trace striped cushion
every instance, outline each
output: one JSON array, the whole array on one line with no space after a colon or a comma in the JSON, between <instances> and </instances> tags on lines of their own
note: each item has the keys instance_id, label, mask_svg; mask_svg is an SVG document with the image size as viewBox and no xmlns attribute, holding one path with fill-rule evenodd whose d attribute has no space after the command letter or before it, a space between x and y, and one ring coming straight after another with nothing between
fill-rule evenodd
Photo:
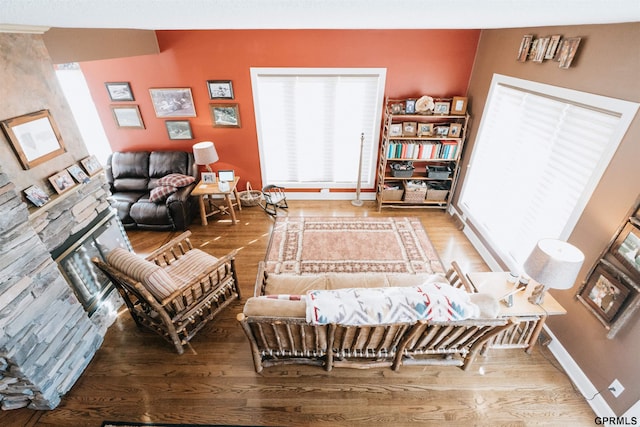
<instances>
[{"instance_id":1,"label":"striped cushion","mask_svg":"<svg viewBox=\"0 0 640 427\"><path fill-rule=\"evenodd\" d=\"M217 262L218 259L198 249L193 249L186 252L186 253L171 264L165 267L165 271L171 276L173 280L180 288L186 285L193 284L195 279L209 267Z\"/></svg>"},{"instance_id":2,"label":"striped cushion","mask_svg":"<svg viewBox=\"0 0 640 427\"><path fill-rule=\"evenodd\" d=\"M116 248L107 255L107 262L115 268L130 277L142 283L153 296L154 296L161 302L179 288L177 284L166 271L159 266L137 255L122 248Z\"/></svg>"}]
</instances>

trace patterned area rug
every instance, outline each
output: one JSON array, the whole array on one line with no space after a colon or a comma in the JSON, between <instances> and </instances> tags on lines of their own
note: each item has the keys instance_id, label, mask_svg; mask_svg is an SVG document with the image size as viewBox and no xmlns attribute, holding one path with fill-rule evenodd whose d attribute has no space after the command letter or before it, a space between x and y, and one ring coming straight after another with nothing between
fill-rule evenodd
<instances>
[{"instance_id":1,"label":"patterned area rug","mask_svg":"<svg viewBox=\"0 0 640 427\"><path fill-rule=\"evenodd\" d=\"M267 272L278 274L315 274L327 272L336 272L359 273L364 272L387 273L443 273L444 269L438 255L418 218L408 217L294 217L276 217L265 260Z\"/></svg>"}]
</instances>

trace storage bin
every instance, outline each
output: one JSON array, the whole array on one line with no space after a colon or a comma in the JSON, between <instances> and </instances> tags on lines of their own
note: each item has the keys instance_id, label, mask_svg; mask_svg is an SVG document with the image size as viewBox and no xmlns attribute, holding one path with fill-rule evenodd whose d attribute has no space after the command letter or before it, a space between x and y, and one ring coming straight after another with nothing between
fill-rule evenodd
<instances>
[{"instance_id":1,"label":"storage bin","mask_svg":"<svg viewBox=\"0 0 640 427\"><path fill-rule=\"evenodd\" d=\"M448 183L430 183L427 185L426 200L431 201L441 201L446 199L449 192L450 187Z\"/></svg>"},{"instance_id":2,"label":"storage bin","mask_svg":"<svg viewBox=\"0 0 640 427\"><path fill-rule=\"evenodd\" d=\"M385 187L382 191L382 201L401 201L404 193L404 189L403 185L399 182L395 183L390 181L389 183L385 183Z\"/></svg>"},{"instance_id":3,"label":"storage bin","mask_svg":"<svg viewBox=\"0 0 640 427\"><path fill-rule=\"evenodd\" d=\"M427 166L427 177L434 179L448 179L451 174L451 169L447 166Z\"/></svg>"},{"instance_id":4,"label":"storage bin","mask_svg":"<svg viewBox=\"0 0 640 427\"><path fill-rule=\"evenodd\" d=\"M404 201L411 202L424 202L426 196L427 190L427 185L411 185L410 183L404 182Z\"/></svg>"}]
</instances>

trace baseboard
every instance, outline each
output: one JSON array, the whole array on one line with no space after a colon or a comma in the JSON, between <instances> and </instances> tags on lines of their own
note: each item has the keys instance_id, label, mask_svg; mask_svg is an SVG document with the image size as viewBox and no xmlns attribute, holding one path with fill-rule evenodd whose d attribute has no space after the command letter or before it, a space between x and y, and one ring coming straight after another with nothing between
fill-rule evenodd
<instances>
[{"instance_id":1,"label":"baseboard","mask_svg":"<svg viewBox=\"0 0 640 427\"><path fill-rule=\"evenodd\" d=\"M287 191L285 190L287 199L290 200L356 200L356 192L334 192L328 191L306 192L299 192ZM367 192L367 193L360 193L360 200L367 201L375 200L376 194Z\"/></svg>"},{"instance_id":2,"label":"baseboard","mask_svg":"<svg viewBox=\"0 0 640 427\"><path fill-rule=\"evenodd\" d=\"M548 346L549 349L560 364L571 380L593 410L596 416L601 417L615 417L616 415L606 402L599 392L584 373L579 366L545 324L544 329L551 339L551 341Z\"/></svg>"}]
</instances>

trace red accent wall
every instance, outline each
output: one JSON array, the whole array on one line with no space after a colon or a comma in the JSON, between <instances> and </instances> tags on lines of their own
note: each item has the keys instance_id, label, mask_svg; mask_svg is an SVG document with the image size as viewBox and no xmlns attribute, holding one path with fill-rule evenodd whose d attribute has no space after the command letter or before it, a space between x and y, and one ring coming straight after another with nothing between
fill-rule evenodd
<instances>
[{"instance_id":1,"label":"red accent wall","mask_svg":"<svg viewBox=\"0 0 640 427\"><path fill-rule=\"evenodd\" d=\"M386 97L406 97L426 95L442 97L466 94L480 34L480 30L230 30L208 31L157 31L161 54L86 62L81 65L113 151L174 150L191 151L192 144L205 140L214 141L221 159L213 169L232 168L242 177L241 188L248 179L256 189L261 187L260 168L250 75L250 67L382 67L387 68ZM194 140L169 140L164 119L156 118L148 88L188 87L192 90L197 117L190 119ZM128 81L136 99L129 103L139 105L145 126L145 130L116 128L110 107L116 103L110 101L104 82ZM241 128L213 128L209 110L209 103L239 103ZM206 80L232 80L235 100L209 100Z\"/></svg>"}]
</instances>

